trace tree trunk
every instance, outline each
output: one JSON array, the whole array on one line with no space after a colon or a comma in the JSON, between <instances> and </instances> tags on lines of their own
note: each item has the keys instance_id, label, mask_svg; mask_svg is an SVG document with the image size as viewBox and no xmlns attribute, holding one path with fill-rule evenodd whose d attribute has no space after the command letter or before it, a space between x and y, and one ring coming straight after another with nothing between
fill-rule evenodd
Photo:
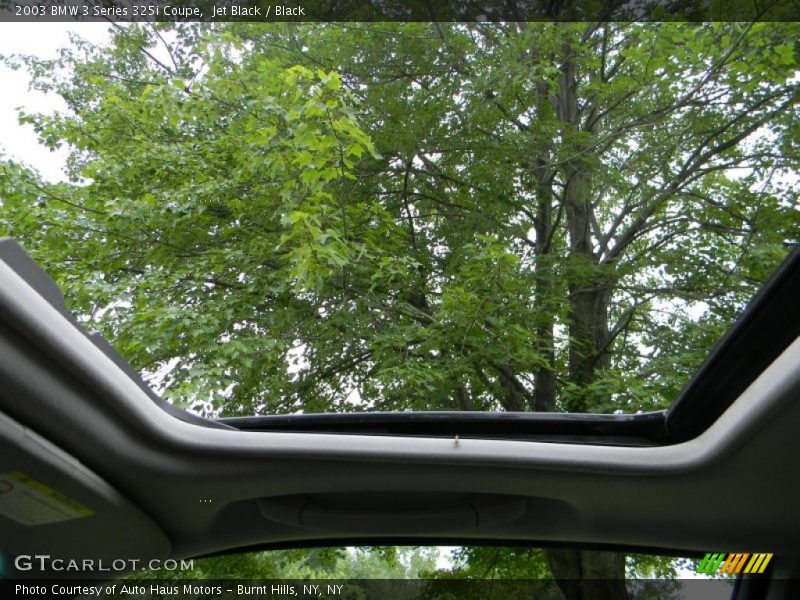
<instances>
[{"instance_id":1,"label":"tree trunk","mask_svg":"<svg viewBox=\"0 0 800 600\"><path fill-rule=\"evenodd\" d=\"M624 577L625 555L620 553L552 549L547 551L547 558L554 577L566 600L615 600L628 598ZM622 573L621 577L609 578L609 574Z\"/></svg>"},{"instance_id":2,"label":"tree trunk","mask_svg":"<svg viewBox=\"0 0 800 600\"><path fill-rule=\"evenodd\" d=\"M584 413L592 408L587 392L588 386L595 380L598 369L606 366L607 358L606 348L608 337L608 307L611 295L612 283L601 270L598 254L594 253L592 235L593 210L590 169L583 153L591 151L585 144L574 149L573 158L565 167L565 185L563 199L568 232L569 252L568 286L569 290L569 342L568 373L570 383L576 384L577 392L568 399L567 410ZM596 600L628 598L625 582L625 554L619 553L572 550L548 550L546 554L554 576L567 600ZM571 139L581 126L577 97L577 79L571 59L572 49L567 41L563 48L563 60L559 93L554 100L557 117L562 121L562 139Z\"/></svg>"},{"instance_id":3,"label":"tree trunk","mask_svg":"<svg viewBox=\"0 0 800 600\"><path fill-rule=\"evenodd\" d=\"M537 316L536 341L539 350L546 363L537 370L534 376L534 396L532 409L537 412L554 412L557 392L555 365L555 308L553 300L554 291L551 260L552 250L554 193L553 188L553 171L544 157L538 157L534 175L536 184L536 220L534 224L535 239L535 297L539 312ZM538 112L542 114L548 101L547 85L540 83L537 87L537 96Z\"/></svg>"}]
</instances>

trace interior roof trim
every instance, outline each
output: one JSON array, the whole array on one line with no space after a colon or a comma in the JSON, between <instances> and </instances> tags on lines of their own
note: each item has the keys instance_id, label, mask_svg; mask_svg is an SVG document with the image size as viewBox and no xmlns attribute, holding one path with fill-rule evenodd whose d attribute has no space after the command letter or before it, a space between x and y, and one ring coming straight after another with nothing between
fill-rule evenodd
<instances>
[{"instance_id":1,"label":"interior roof trim","mask_svg":"<svg viewBox=\"0 0 800 600\"><path fill-rule=\"evenodd\" d=\"M231 431L224 429L210 429L188 423L171 416L151 401L142 389L72 323L45 300L5 263L0 263L0 314L13 315L12 325L52 358L70 371L103 401L109 403L126 427L132 427L160 445L166 445L171 451L225 455L313 458L318 460L395 461L446 464L475 464L628 474L652 474L700 469L720 459L778 413L789 389L800 382L800 340L796 340L748 388L713 425L695 439L669 446L640 448L486 439L464 439L456 443L451 439L384 436Z\"/></svg>"}]
</instances>

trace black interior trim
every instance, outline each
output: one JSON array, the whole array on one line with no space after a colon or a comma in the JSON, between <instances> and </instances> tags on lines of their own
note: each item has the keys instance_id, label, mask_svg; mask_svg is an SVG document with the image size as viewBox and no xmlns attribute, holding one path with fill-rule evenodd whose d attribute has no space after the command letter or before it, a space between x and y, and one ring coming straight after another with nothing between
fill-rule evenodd
<instances>
[{"instance_id":1,"label":"black interior trim","mask_svg":"<svg viewBox=\"0 0 800 600\"><path fill-rule=\"evenodd\" d=\"M710 426L741 394L800 334L800 248L796 247L784 260L770 279L755 296L734 324L712 350L708 357L667 411L666 416L667 439L671 443L682 442L697 436Z\"/></svg>"},{"instance_id":2,"label":"black interior trim","mask_svg":"<svg viewBox=\"0 0 800 600\"><path fill-rule=\"evenodd\" d=\"M190 558L199 559L241 554L254 552L309 548L398 546L402 547L435 546L510 547L541 549L560 549L619 552L681 558L698 559L704 557L704 551L690 550L685 551L662 547L592 543L558 542L547 540L534 540L434 537L391 537L354 537L346 538L302 540L252 545L195 556Z\"/></svg>"},{"instance_id":3,"label":"black interior trim","mask_svg":"<svg viewBox=\"0 0 800 600\"><path fill-rule=\"evenodd\" d=\"M576 443L644 446L676 444L695 437L707 429L776 358L800 335L800 310L796 304L800 294L800 247L793 250L712 351L669 409L639 414L606 415L565 413L443 412L376 412L279 415L206 419L170 404L153 392L129 364L100 336L86 333L70 313L56 284L12 239L0 240L0 258L118 365L162 409L178 419L207 427L236 429L246 431L272 431L345 434L496 438Z\"/></svg>"},{"instance_id":4,"label":"black interior trim","mask_svg":"<svg viewBox=\"0 0 800 600\"><path fill-rule=\"evenodd\" d=\"M245 431L270 431L442 437L522 439L532 441L548 441L584 443L606 443L648 446L653 445L666 434L665 411L620 415L561 413L470 412L462 411L426 411L422 412L384 412L328 413L221 418L218 422Z\"/></svg>"},{"instance_id":5,"label":"black interior trim","mask_svg":"<svg viewBox=\"0 0 800 600\"><path fill-rule=\"evenodd\" d=\"M715 347L669 409L639 414L609 415L564 413L450 412L390 412L332 413L221 418L220 423L245 431L291 431L295 432L492 438L496 437L556 442L645 446L674 444L689 440L706 430L741 394L800 334L800 248L795 248L783 262L768 282L755 296L728 332Z\"/></svg>"}]
</instances>

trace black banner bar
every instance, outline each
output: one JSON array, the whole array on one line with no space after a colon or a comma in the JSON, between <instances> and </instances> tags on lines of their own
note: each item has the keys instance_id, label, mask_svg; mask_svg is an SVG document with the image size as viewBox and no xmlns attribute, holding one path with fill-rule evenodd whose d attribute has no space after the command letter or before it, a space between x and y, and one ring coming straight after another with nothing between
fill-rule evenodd
<instances>
[{"instance_id":1,"label":"black banner bar","mask_svg":"<svg viewBox=\"0 0 800 600\"><path fill-rule=\"evenodd\" d=\"M587 21L672 21L695 22L724 21L800 21L800 0L215 0L0 0L0 22L228 22L235 21L258 22L430 22Z\"/></svg>"},{"instance_id":2,"label":"black banner bar","mask_svg":"<svg viewBox=\"0 0 800 600\"><path fill-rule=\"evenodd\" d=\"M535 598L539 600L555 600L564 598L555 580L485 580L481 579L367 580L332 579L318 580L220 580L198 579L194 580L123 579L114 581L72 580L0 580L0 598L63 600L70 598L113 600L195 600L201 599L232 600L262 599L289 600L335 599L350 600L385 600L446 599L451 598L485 600L498 599ZM728 597L735 583L732 579L627 580L626 586L632 597L661 598L676 597L694 599ZM608 584L602 580L588 581L589 586L596 585L599 589Z\"/></svg>"}]
</instances>

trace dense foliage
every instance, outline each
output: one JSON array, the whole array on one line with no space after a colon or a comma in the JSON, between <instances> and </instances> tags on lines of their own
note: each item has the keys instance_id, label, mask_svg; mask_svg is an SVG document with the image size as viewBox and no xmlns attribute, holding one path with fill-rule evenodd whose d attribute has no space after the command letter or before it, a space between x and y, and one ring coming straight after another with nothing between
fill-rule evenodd
<instances>
[{"instance_id":1,"label":"dense foliage","mask_svg":"<svg viewBox=\"0 0 800 600\"><path fill-rule=\"evenodd\" d=\"M120 26L108 48L77 41L56 60L7 59L30 69L35 87L61 94L69 109L62 115L21 114L50 148L69 147L68 183L46 183L25 166L0 165L1 233L18 238L60 283L73 310L105 336L172 401L211 414L414 409L628 412L666 407L714 343L798 238L797 179L800 142L797 24L523 23L489 24L381 24ZM622 558L549 553L550 566L562 573L585 572L592 560L606 573L623 573Z\"/></svg>"},{"instance_id":2,"label":"dense foliage","mask_svg":"<svg viewBox=\"0 0 800 600\"><path fill-rule=\"evenodd\" d=\"M796 24L447 25L389 23L377 25L182 27L171 32L125 27L107 49L78 43L54 62L28 60L38 87L61 93L71 110L62 115L26 115L46 145L71 147L70 184L42 185L31 174L4 167L4 232L21 239L63 285L73 310L91 319L137 368L164 378L160 384L169 400L221 413L378 409L636 410L665 406L797 236L796 179L786 176L797 164Z\"/></svg>"}]
</instances>

